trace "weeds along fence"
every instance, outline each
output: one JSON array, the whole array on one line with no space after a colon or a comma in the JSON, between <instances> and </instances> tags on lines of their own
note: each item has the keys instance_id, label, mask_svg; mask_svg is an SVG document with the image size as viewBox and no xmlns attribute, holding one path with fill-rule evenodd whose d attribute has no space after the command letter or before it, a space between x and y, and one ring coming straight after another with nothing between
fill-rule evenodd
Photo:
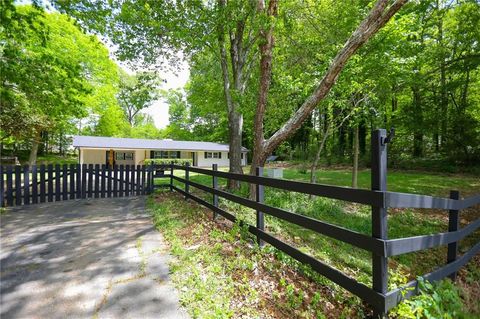
<instances>
[{"instance_id":1,"label":"weeds along fence","mask_svg":"<svg viewBox=\"0 0 480 319\"><path fill-rule=\"evenodd\" d=\"M121 165L117 166L74 164L66 165L12 166L0 166L0 203L1 207L10 206L16 206L75 199L134 196L148 194L153 190L153 167L140 165Z\"/></svg>"},{"instance_id":2,"label":"weeds along fence","mask_svg":"<svg viewBox=\"0 0 480 319\"><path fill-rule=\"evenodd\" d=\"M461 257L457 255L459 241L480 228L480 219L475 220L463 228L459 228L459 211L480 203L480 195L460 200L458 191L452 191L450 198L444 198L387 191L386 182L386 144L388 140L385 130L376 130L372 137L372 190L367 190L307 183L263 177L263 168L257 168L256 176L219 172L214 164L212 170L172 164L162 168L171 171L165 176L170 178L169 189L174 190L212 210L215 216L220 215L233 222L238 221L234 215L220 208L218 204L219 197L256 210L256 225L246 225L251 233L256 236L260 245L266 242L300 262L309 265L316 271L359 297L374 308L376 317L382 317L391 309L404 299L417 293L418 283L415 279L402 287L388 291L388 257L420 251L448 244L446 264L423 276L425 280L434 281L449 276L455 279L456 272L480 251L480 241ZM352 245L372 253L372 288L359 282L338 270L271 235L265 230L264 213ZM295 192L363 204L371 206L372 212L372 232L370 236L305 216L290 212L264 204L264 186ZM388 239L387 228L387 216L388 208L418 208L447 210L449 217L448 232L397 239ZM252 200L223 191L218 186L218 178L232 179L256 185L256 201ZM195 182L189 179L190 172L212 176L212 187ZM212 194L212 202L207 201L190 193L190 187ZM185 171L185 178L174 175L174 170ZM175 186L173 180L183 183L184 189Z\"/></svg>"}]
</instances>

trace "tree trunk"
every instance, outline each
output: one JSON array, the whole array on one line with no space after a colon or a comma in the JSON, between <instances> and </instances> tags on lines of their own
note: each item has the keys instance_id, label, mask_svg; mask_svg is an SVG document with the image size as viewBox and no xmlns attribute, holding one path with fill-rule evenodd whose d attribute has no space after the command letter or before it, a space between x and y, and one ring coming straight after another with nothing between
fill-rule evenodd
<instances>
[{"instance_id":1,"label":"tree trunk","mask_svg":"<svg viewBox=\"0 0 480 319\"><path fill-rule=\"evenodd\" d=\"M243 115L235 111L234 111L228 113L229 123L229 172L234 173L243 174L243 171L241 163L242 133L243 129ZM231 179L228 182L228 189L240 189L240 181Z\"/></svg>"},{"instance_id":2,"label":"tree trunk","mask_svg":"<svg viewBox=\"0 0 480 319\"><path fill-rule=\"evenodd\" d=\"M423 155L423 114L420 91L418 87L412 87L413 97L413 111L415 115L416 121L414 129L413 148L413 157L422 157Z\"/></svg>"},{"instance_id":3,"label":"tree trunk","mask_svg":"<svg viewBox=\"0 0 480 319\"><path fill-rule=\"evenodd\" d=\"M256 168L264 166L267 158L272 150L265 149L264 129L263 122L268 98L268 94L270 86L272 70L272 61L274 41L273 30L273 22L267 30L263 29L260 30L260 35L263 40L259 45L259 50L261 55L260 64L260 79L259 90L254 121L254 148L252 161L250 171L251 175L255 174ZM277 14L277 0L270 0L266 14L271 17L275 17ZM259 0L257 4L257 11L261 14L265 12L265 3L263 0ZM253 197L254 190L251 184L250 191L250 197Z\"/></svg>"},{"instance_id":4,"label":"tree trunk","mask_svg":"<svg viewBox=\"0 0 480 319\"><path fill-rule=\"evenodd\" d=\"M364 156L366 153L366 142L367 130L366 126L365 121L363 118L360 122L359 127L359 151L361 156Z\"/></svg>"},{"instance_id":5,"label":"tree trunk","mask_svg":"<svg viewBox=\"0 0 480 319\"><path fill-rule=\"evenodd\" d=\"M353 189L358 187L358 182L357 184L358 178L358 170L359 150L359 125L356 125L354 129L354 133L353 154L353 162L352 181L352 185Z\"/></svg>"},{"instance_id":6,"label":"tree trunk","mask_svg":"<svg viewBox=\"0 0 480 319\"><path fill-rule=\"evenodd\" d=\"M40 134L36 134L33 139L32 142L32 146L29 157L29 165L31 166L36 164L37 158L37 154L40 141Z\"/></svg>"},{"instance_id":7,"label":"tree trunk","mask_svg":"<svg viewBox=\"0 0 480 319\"><path fill-rule=\"evenodd\" d=\"M310 178L310 182L312 183L316 183L316 172L320 158L321 152L322 152L325 145L327 139L329 135L329 130L327 127L327 129L323 135L318 149L316 153L314 161L311 168Z\"/></svg>"},{"instance_id":8,"label":"tree trunk","mask_svg":"<svg viewBox=\"0 0 480 319\"><path fill-rule=\"evenodd\" d=\"M218 40L223 83L224 87L224 92L227 108L229 131L229 172L236 173L243 173L241 165L241 141L243 125L243 118L237 109L237 103L233 101L231 90L231 82L229 72L227 53L225 46L225 33L224 26L221 22L218 27ZM228 189L238 189L240 186L240 182L236 180L228 180ZM225 5L225 0L219 0L219 6L223 9Z\"/></svg>"},{"instance_id":9,"label":"tree trunk","mask_svg":"<svg viewBox=\"0 0 480 319\"><path fill-rule=\"evenodd\" d=\"M440 62L440 107L442 116L440 121L441 123L441 131L440 142L442 148L446 142L447 136L448 110L448 95L446 83L446 70L445 55L443 51L441 51ZM444 50L443 45L443 19L444 18L440 17L437 24L438 32L438 36L437 40L440 48L440 50ZM440 11L441 7L440 1L437 1L437 10Z\"/></svg>"},{"instance_id":10,"label":"tree trunk","mask_svg":"<svg viewBox=\"0 0 480 319\"><path fill-rule=\"evenodd\" d=\"M313 92L287 122L267 140L263 141L255 141L254 145L262 145L254 150L251 173L255 170L255 165L263 165L267 156L272 152L284 141L290 137L296 132L311 113L330 91L344 67L352 55L387 23L391 18L408 0L397 0L389 7L389 0L378 0L373 6L366 18L359 25L333 60L320 82ZM262 34L264 42L268 42L268 32ZM258 103L256 114L265 112L265 109L259 109ZM266 89L260 85L259 94L262 94L261 90ZM256 139L261 138L261 134L255 134ZM259 0L259 7L264 4L262 0Z\"/></svg>"}]
</instances>

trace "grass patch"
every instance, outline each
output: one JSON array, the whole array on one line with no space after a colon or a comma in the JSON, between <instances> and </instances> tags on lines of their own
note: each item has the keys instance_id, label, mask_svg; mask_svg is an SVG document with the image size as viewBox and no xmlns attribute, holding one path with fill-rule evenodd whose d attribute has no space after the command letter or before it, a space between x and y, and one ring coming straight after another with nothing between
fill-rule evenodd
<instances>
[{"instance_id":1,"label":"grass patch","mask_svg":"<svg viewBox=\"0 0 480 319\"><path fill-rule=\"evenodd\" d=\"M170 245L170 251L176 257L171 265L173 281L180 291L180 301L194 318L344 318L362 318L371 312L359 299L278 251L269 246L261 250L257 248L252 237L241 227L221 219L213 223L211 212L189 201L185 203L180 195L163 191L153 195L148 205L152 213L155 225L164 235Z\"/></svg>"},{"instance_id":2,"label":"grass patch","mask_svg":"<svg viewBox=\"0 0 480 319\"><path fill-rule=\"evenodd\" d=\"M371 255L365 251L269 216L265 220L268 232L326 263L331 265L366 285L371 285ZM318 219L369 235L371 231L371 207L317 197L311 198L307 195L266 188L265 192L266 204ZM390 209L389 214L389 238L397 238L442 232L448 229L448 213L443 211L404 209ZM281 268L287 266L299 272L304 281L315 284L318 290L306 291L309 306L315 301L317 293L322 292L320 297L325 298L324 289L333 289L338 299L327 299L329 303L340 310L336 315L340 316L350 302L354 312L347 317L363 316L370 311L360 301L321 276L315 274L284 255L272 249L269 256L263 256L264 252L258 252L263 258L274 258ZM390 289L403 285L408 281L431 271L445 263L446 253L446 246L415 253L407 254L391 258L389 265L390 273L389 285ZM473 177L445 176L430 174L396 172L390 180L391 185L397 180L398 191L411 192L408 181L414 176L419 184L424 185L420 192L435 195L442 195L450 189L456 188L467 194L478 192L479 180ZM479 260L476 258L466 266L467 271L460 271L461 295L466 310L479 315L478 303L472 302L480 297L478 285L471 277L478 278ZM282 283L281 275L275 289L281 289L283 304L288 309L302 309L310 315L329 315L329 310L321 309L308 310L298 292L299 287L290 287L291 282ZM220 206L250 224L255 224L255 211L226 200L220 199ZM480 232L476 232L460 243L460 253L464 252L480 240ZM462 225L479 217L480 213L477 207L462 212ZM347 186L347 177L338 177L346 172L340 171L329 172L336 185ZM191 173L190 178L194 181L210 186L212 177ZM173 202L171 207L161 208L176 211L174 219L189 213L183 211L183 204ZM305 180L309 177L303 173L305 178L300 178L302 174L292 169L286 169L285 178ZM212 195L198 191L191 186L191 191L210 202ZM241 189L235 194L243 196L248 196L248 185L243 184ZM196 207L190 213L197 217L192 219L189 223L199 222ZM200 242L199 245L215 246L214 242ZM218 179L222 188L226 185L226 180ZM294 317L299 317L302 311L289 314ZM367 175L363 177L364 184L371 178ZM225 257L223 251L214 261ZM223 243L233 245L232 241L227 240ZM208 264L210 260L202 260L202 264ZM175 182L178 187L183 188L183 184ZM210 268L206 267L202 271L209 272ZM260 259L250 256L258 263ZM175 174L184 175L180 170ZM234 279L232 285L238 284ZM429 178L433 183L428 185ZM292 292L297 292L296 298Z\"/></svg>"}]
</instances>

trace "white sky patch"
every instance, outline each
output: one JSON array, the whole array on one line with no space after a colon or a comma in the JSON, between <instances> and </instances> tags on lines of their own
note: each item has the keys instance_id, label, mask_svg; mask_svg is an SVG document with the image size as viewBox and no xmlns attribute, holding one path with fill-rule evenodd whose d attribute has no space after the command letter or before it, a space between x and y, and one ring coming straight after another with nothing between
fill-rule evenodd
<instances>
[{"instance_id":1,"label":"white sky patch","mask_svg":"<svg viewBox=\"0 0 480 319\"><path fill-rule=\"evenodd\" d=\"M171 89L180 89L184 87L187 82L189 78L189 70L187 62L183 62L179 70L174 74L173 72L167 71L165 73L161 72L161 78L167 82L162 85L162 89L166 90ZM168 105L165 101L160 99L156 101L149 107L142 112L151 115L157 128L165 128L169 123L169 115L168 113L169 109Z\"/></svg>"},{"instance_id":2,"label":"white sky patch","mask_svg":"<svg viewBox=\"0 0 480 319\"><path fill-rule=\"evenodd\" d=\"M180 89L184 87L188 80L190 75L188 63L184 59L180 59L181 61L176 72L168 71L160 71L160 76L163 81L163 85L160 89L166 90L173 89ZM153 119L156 127L161 129L166 127L169 123L169 113L168 115L169 107L161 98L152 104L151 106L141 112L151 115ZM97 37L109 50L111 58L123 69L128 73L132 74L134 72L126 65L127 64L117 60L114 53L115 51L115 46L112 42L105 38L97 35ZM48 0L41 1L41 3L48 12L57 12L57 10L50 4ZM33 2L30 0L16 0L14 4L21 5L28 5ZM86 122L88 120L83 118L80 123Z\"/></svg>"}]
</instances>

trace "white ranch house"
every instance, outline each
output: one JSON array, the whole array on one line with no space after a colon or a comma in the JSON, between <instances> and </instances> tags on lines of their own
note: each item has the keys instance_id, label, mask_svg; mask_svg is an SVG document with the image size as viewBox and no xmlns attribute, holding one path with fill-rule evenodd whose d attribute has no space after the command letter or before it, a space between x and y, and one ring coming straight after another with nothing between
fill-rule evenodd
<instances>
[{"instance_id":1,"label":"white ranch house","mask_svg":"<svg viewBox=\"0 0 480 319\"><path fill-rule=\"evenodd\" d=\"M229 145L210 142L192 141L177 141L169 139L158 140L148 139L120 138L91 136L73 136L73 146L79 150L79 164L100 164L129 165L143 165L146 159L188 159L192 160L192 165L199 167L211 167L213 163L221 167L225 167L229 165ZM247 165L247 149L242 147L242 166Z\"/></svg>"}]
</instances>

